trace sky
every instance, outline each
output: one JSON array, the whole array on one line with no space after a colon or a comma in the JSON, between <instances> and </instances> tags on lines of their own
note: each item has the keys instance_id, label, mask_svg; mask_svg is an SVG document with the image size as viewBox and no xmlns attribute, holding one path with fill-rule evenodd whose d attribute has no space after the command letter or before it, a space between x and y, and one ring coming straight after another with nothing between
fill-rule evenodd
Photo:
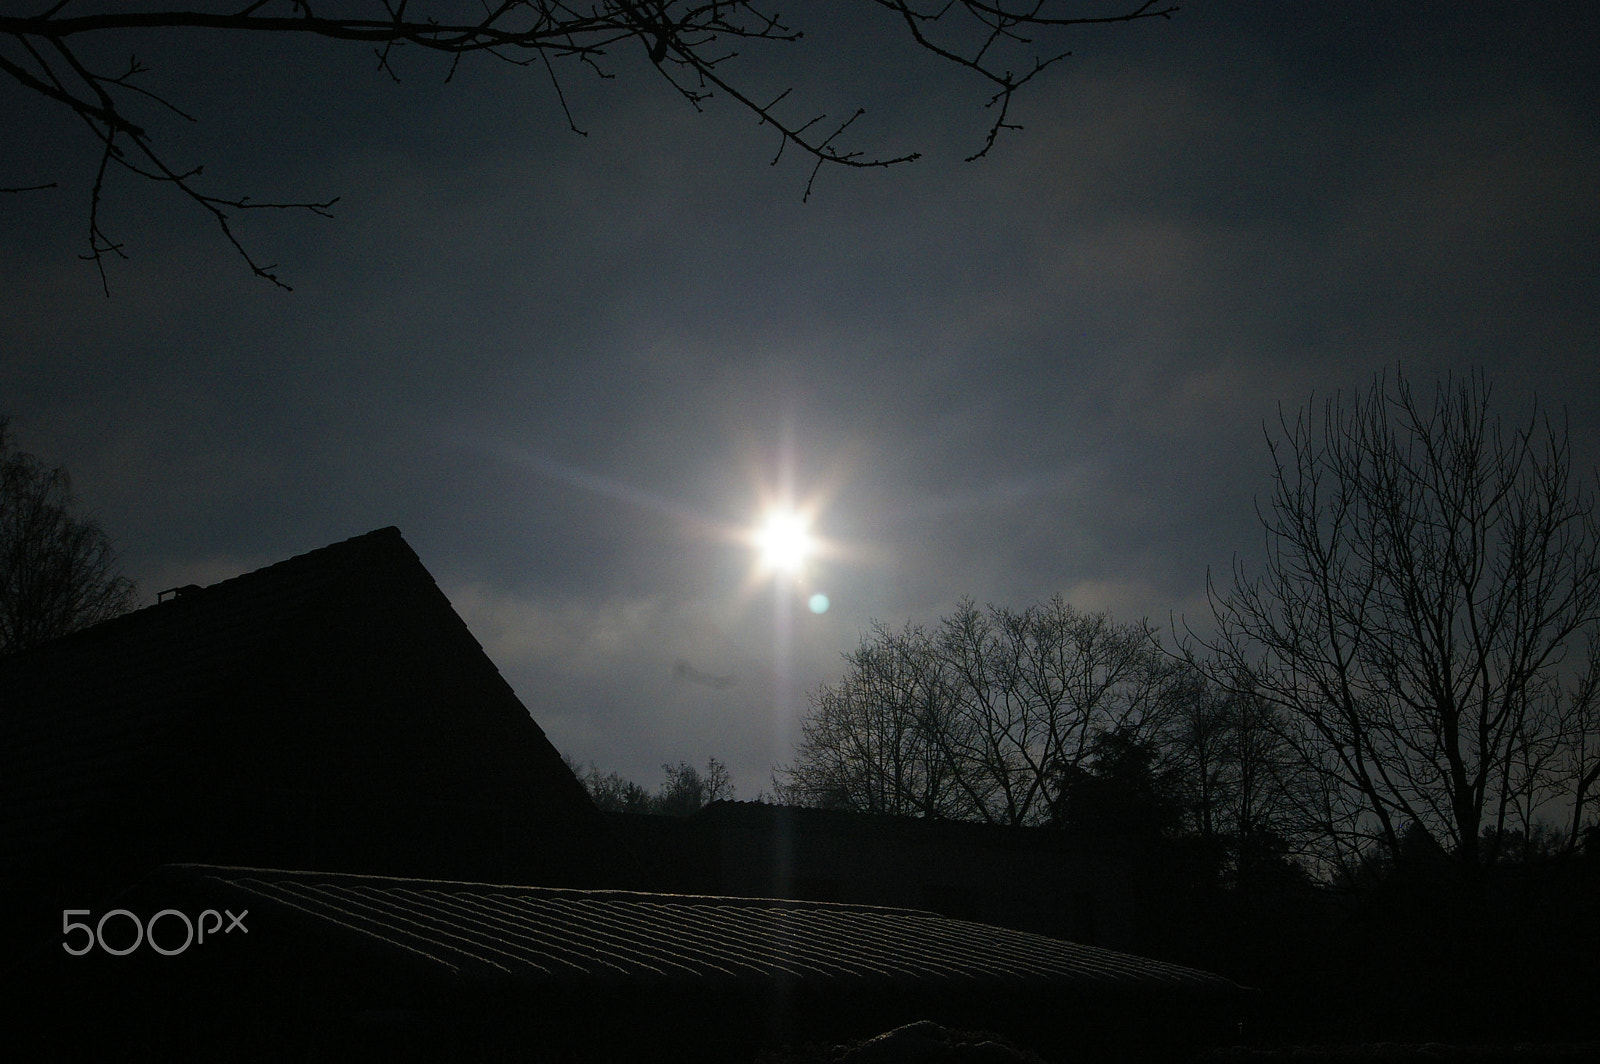
<instances>
[{"instance_id":1,"label":"sky","mask_svg":"<svg viewBox=\"0 0 1600 1064\"><path fill-rule=\"evenodd\" d=\"M1418 385L1481 369L1507 420L1540 405L1570 425L1575 465L1589 477L1600 462L1600 19L1591 3L1274 4L1192 0L1173 19L1075 32L1071 55L1017 99L1012 130L980 161L986 89L916 50L871 5L799 4L785 10L808 36L785 53L740 56L753 79L836 116L863 105L855 146L922 159L886 170L823 170L807 199L808 166L745 112L712 99L700 115L661 85L642 56L617 56L613 79L567 78L575 135L543 74L499 64L464 64L450 81L428 56L403 56L397 84L359 47L190 36L107 44L107 55L137 48L151 85L197 119L159 127L177 159L202 163L213 189L260 199L340 198L331 218L251 215L238 232L294 291L255 280L206 218L167 191L113 178L103 220L129 256L107 266L109 298L83 252L95 146L55 105L0 86L0 187L57 181L56 189L0 195L0 403L22 448L69 469L81 504L105 526L146 603L166 588L227 578L378 527L397 525L558 750L653 787L665 762L723 760L744 799L769 791L812 690L835 679L871 624L934 623L963 599L1019 607L1054 596L1122 620L1205 624L1207 574L1260 563L1258 505L1272 489L1265 434L1284 412L1400 369ZM768 503L787 498L809 510L820 549L797 575L762 572L747 535Z\"/></svg>"}]
</instances>

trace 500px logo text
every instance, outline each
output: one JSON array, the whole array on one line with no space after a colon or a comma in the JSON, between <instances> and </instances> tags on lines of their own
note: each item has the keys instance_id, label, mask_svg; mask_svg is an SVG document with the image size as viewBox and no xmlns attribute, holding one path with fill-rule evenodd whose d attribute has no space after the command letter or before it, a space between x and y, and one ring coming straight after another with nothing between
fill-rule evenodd
<instances>
[{"instance_id":1,"label":"500px logo text","mask_svg":"<svg viewBox=\"0 0 1600 1064\"><path fill-rule=\"evenodd\" d=\"M194 920L178 909L163 909L144 921L131 911L119 908L107 911L92 925L72 918L92 915L89 909L63 910L63 948L69 955L82 956L99 947L103 952L116 956L129 955L144 944L161 955L174 956L183 953L192 945L203 945L208 935L215 937L218 933L249 932L243 921L249 910L244 910L236 915L229 910L206 909ZM113 941L108 943L106 936L108 921L113 929ZM79 930L83 934L76 945L71 939ZM131 925L132 941L128 942L129 931L123 930L123 925ZM157 926L162 926L160 942L157 938ZM229 919L225 928L223 922L223 912ZM177 927L183 928L180 942Z\"/></svg>"}]
</instances>

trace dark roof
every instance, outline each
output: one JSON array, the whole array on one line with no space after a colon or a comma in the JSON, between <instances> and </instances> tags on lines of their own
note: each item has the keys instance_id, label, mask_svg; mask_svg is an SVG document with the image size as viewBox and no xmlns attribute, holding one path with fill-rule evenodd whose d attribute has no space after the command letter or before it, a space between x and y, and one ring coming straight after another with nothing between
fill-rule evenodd
<instances>
[{"instance_id":1,"label":"dark roof","mask_svg":"<svg viewBox=\"0 0 1600 1064\"><path fill-rule=\"evenodd\" d=\"M1000 1031L1054 1059L1096 1060L1095 1046L1114 1058L1169 1060L1226 1035L1249 1009L1249 994L1228 979L1184 967L914 910L848 904L591 890L193 864L165 865L90 911L74 905L79 926L65 931L56 912L51 952L17 981L23 1016L53 1019L26 1027L19 1045L38 1058L70 1045L81 1060L129 1059L129 1048L164 1047L154 1059L487 1059L749 1061L759 1045L852 1040L928 1017L960 1029ZM72 1028L55 1022L62 1000L96 1022ZM84 950L89 928L100 928L100 945ZM150 929L142 942L132 939L135 919Z\"/></svg>"},{"instance_id":2,"label":"dark roof","mask_svg":"<svg viewBox=\"0 0 1600 1064\"><path fill-rule=\"evenodd\" d=\"M181 759L186 748L196 756L191 714L217 690L229 684L276 634L304 623L305 614L326 602L331 588L363 570L391 567L397 553L410 551L393 527L307 553L258 571L185 593L0 660L0 709L5 727L4 798L11 814L26 800L25 816L3 818L0 848L15 856L55 837L62 821L96 814L108 798L162 763Z\"/></svg>"},{"instance_id":3,"label":"dark roof","mask_svg":"<svg viewBox=\"0 0 1600 1064\"><path fill-rule=\"evenodd\" d=\"M113 887L161 863L189 860L266 863L391 873L507 877L591 886L603 827L586 794L396 528L374 531L208 587L188 589L159 603L0 660L0 871Z\"/></svg>"},{"instance_id":4,"label":"dark roof","mask_svg":"<svg viewBox=\"0 0 1600 1064\"><path fill-rule=\"evenodd\" d=\"M911 910L833 903L527 887L478 883L188 865L162 869L160 897L168 899L203 889L209 904L251 909L263 935L267 921L287 921L305 932L358 936L397 966L431 978L511 983L526 986L688 983L712 989L725 984L805 984L853 989L874 984L942 987L966 992L1031 990L1070 997L1093 993L1172 991L1224 995L1239 991L1232 981L1203 971L1076 943Z\"/></svg>"}]
</instances>

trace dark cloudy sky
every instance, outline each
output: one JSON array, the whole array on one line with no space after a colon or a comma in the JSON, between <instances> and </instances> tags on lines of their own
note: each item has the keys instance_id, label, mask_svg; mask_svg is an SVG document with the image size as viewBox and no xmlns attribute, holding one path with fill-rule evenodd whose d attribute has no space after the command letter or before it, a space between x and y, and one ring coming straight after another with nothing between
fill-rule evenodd
<instances>
[{"instance_id":1,"label":"dark cloudy sky","mask_svg":"<svg viewBox=\"0 0 1600 1064\"><path fill-rule=\"evenodd\" d=\"M1081 32L1069 59L1016 104L1022 124L983 162L963 163L984 132L983 88L898 45L894 26L864 5L810 4L786 11L809 35L791 57L749 68L822 111L865 105L857 146L926 156L892 171L824 172L803 204L806 170L746 114L714 102L702 116L665 92L640 57L618 59L616 80L571 79L572 135L542 74L470 63L446 86L440 65L415 56L394 85L360 48L183 40L138 42L151 79L200 121L164 127L179 160L205 162L213 188L265 198L342 196L334 219L249 218L241 235L296 288L291 295L254 280L199 213L172 197L119 179L108 190L106 223L130 256L109 266L110 299L81 260L94 146L52 106L0 89L0 186L59 180L57 190L0 197L0 401L23 447L70 468L82 500L108 528L148 602L164 587L224 578L375 527L397 524L559 749L654 785L662 762L722 757L749 798L787 755L793 717L873 620L933 622L963 596L1018 606L1053 595L1127 619L1204 614L1204 574L1261 550L1252 504L1270 488L1262 421L1399 364L1419 383L1481 367L1508 418L1539 402L1569 416L1580 465L1600 461L1600 21L1584 3L1191 3L1173 20ZM811 564L800 589L752 579L750 549L730 538L789 477L834 550Z\"/></svg>"}]
</instances>

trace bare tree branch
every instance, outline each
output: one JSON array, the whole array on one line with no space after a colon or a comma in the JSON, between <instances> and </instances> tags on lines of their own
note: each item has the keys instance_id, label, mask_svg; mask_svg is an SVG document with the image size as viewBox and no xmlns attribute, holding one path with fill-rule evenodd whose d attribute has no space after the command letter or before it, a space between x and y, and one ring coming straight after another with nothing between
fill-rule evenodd
<instances>
[{"instance_id":1,"label":"bare tree branch","mask_svg":"<svg viewBox=\"0 0 1600 1064\"><path fill-rule=\"evenodd\" d=\"M1217 636L1202 642L1214 680L1275 707L1293 725L1289 735L1305 768L1322 776L1332 849L1360 857L1364 840L1376 840L1393 860L1418 837L1468 871L1494 862L1513 828L1530 839L1544 816L1568 820L1567 844L1575 846L1597 773L1597 651L1600 647L1600 534L1594 496L1573 486L1567 432L1535 411L1525 425L1506 429L1489 411L1489 388L1481 376L1442 382L1429 403L1398 372L1392 383L1381 375L1367 392L1328 400L1316 420L1309 406L1272 443L1275 494L1262 516L1269 553L1259 576L1236 564L1231 589L1209 588Z\"/></svg>"},{"instance_id":2,"label":"bare tree branch","mask_svg":"<svg viewBox=\"0 0 1600 1064\"><path fill-rule=\"evenodd\" d=\"M697 109L718 93L752 114L779 135L778 157L789 145L815 160L804 190L808 197L822 167L881 168L915 160L918 152L878 155L840 144L864 110L831 125L820 114L804 120L779 109L788 92L771 99L731 72L738 44L793 45L803 36L757 0L599 0L583 5L551 0L504 0L475 7L455 0L414 3L409 0L258 0L233 9L216 0L209 9L125 10L119 7L69 15L65 1L32 15L0 14L0 70L14 86L62 105L83 120L102 149L90 198L89 259L95 263L105 284L104 259L123 250L99 225L107 175L116 170L169 186L207 213L255 275L286 289L273 266L260 264L233 233L229 212L265 209L297 210L326 216L337 198L280 203L213 193L198 184L202 168L174 165L131 109L138 97L189 118L171 102L133 83L143 68L135 59L124 73L110 73L80 60L80 45L113 41L130 34L207 30L219 42L240 34L314 37L373 46L379 69L395 79L395 49L409 46L451 56L451 74L462 58L482 54L521 66L539 63L551 79L570 128L579 133L556 63L577 61L605 79L604 63L619 46L636 41L674 92ZM1074 15L1074 0L873 0L897 19L917 46L989 83L994 117L975 159L988 154L1002 130L1020 128L1008 117L1016 92L1069 53L1057 44L1036 45L1034 36L1054 38L1074 28L1171 17L1176 5L1139 0L1112 14Z\"/></svg>"},{"instance_id":3,"label":"bare tree branch","mask_svg":"<svg viewBox=\"0 0 1600 1064\"><path fill-rule=\"evenodd\" d=\"M788 801L862 811L1026 825L1050 823L1065 773L1087 761L1094 736L1111 731L1146 737L1162 727L1176 683L1175 671L1157 647L1148 624L1115 624L1108 615L1080 613L1058 597L1020 610L963 603L932 631L911 627L895 632L879 625L847 659L846 677L813 693L793 764L780 769L779 793Z\"/></svg>"}]
</instances>

